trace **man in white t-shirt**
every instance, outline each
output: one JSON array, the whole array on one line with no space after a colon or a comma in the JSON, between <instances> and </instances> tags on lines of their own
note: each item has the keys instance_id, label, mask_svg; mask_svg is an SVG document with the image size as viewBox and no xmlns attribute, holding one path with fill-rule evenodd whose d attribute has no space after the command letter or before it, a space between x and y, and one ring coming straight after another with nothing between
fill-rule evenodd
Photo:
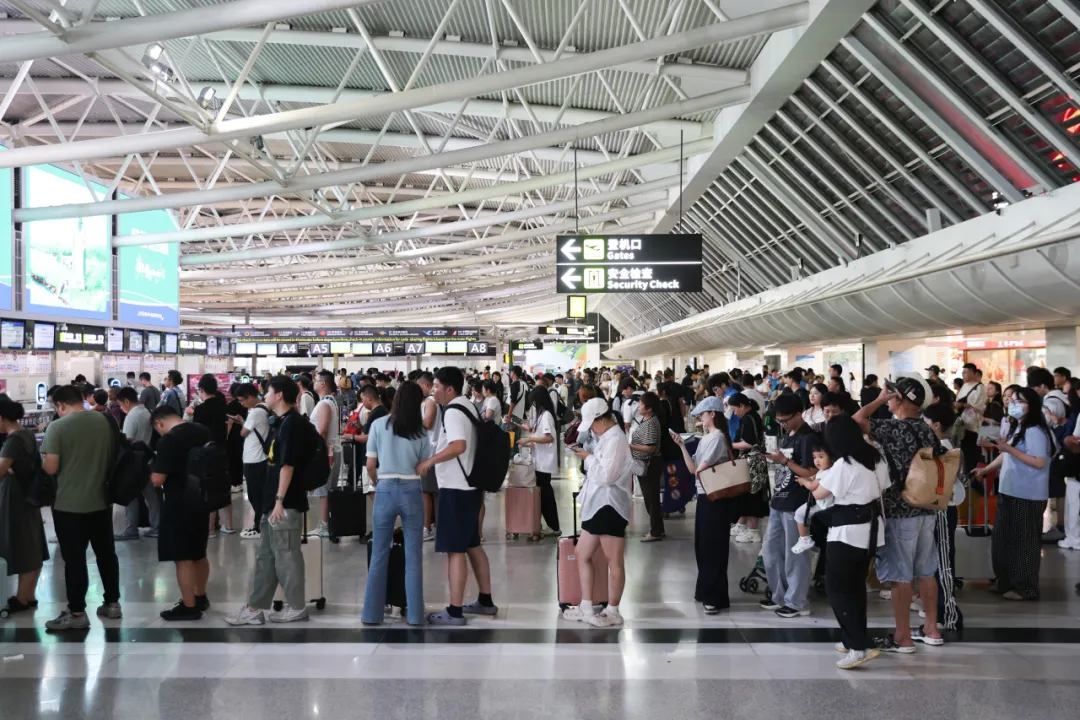
<instances>
[{"instance_id":1,"label":"man in white t-shirt","mask_svg":"<svg viewBox=\"0 0 1080 720\"><path fill-rule=\"evenodd\" d=\"M465 613L479 615L496 615L498 611L491 598L491 581L489 560L481 545L479 519L484 493L468 484L468 473L472 471L478 449L476 424L480 421L475 407L469 399L463 396L464 376L460 369L446 366L436 372L434 382L434 398L441 408L435 431L437 435L434 455L417 465L416 472L422 477L434 466L439 489L438 502L438 530L435 541L435 552L448 554L448 573L450 589L450 605L443 611L429 615L428 622L433 625L462 626L466 624ZM467 604L463 603L470 563L479 589L479 599Z\"/></svg>"},{"instance_id":2,"label":"man in white t-shirt","mask_svg":"<svg viewBox=\"0 0 1080 720\"><path fill-rule=\"evenodd\" d=\"M328 494L331 485L338 482L343 461L340 428L340 411L335 397L336 384L332 371L322 370L316 376L315 389L320 399L311 412L311 421L326 442L330 455L331 471L326 484L309 493L309 498L317 498L320 511L320 520L313 533L321 537L329 537L329 517Z\"/></svg>"},{"instance_id":3,"label":"man in white t-shirt","mask_svg":"<svg viewBox=\"0 0 1080 720\"><path fill-rule=\"evenodd\" d=\"M261 405L258 390L255 385L248 383L237 388L236 398L249 411L240 432L244 440L243 454L244 474L248 498L253 510L253 525L243 530L240 534L241 539L261 539L260 529L262 516L263 494L267 469L267 455L264 449L264 445L270 435L269 413L265 405Z\"/></svg>"},{"instance_id":4,"label":"man in white t-shirt","mask_svg":"<svg viewBox=\"0 0 1080 720\"><path fill-rule=\"evenodd\" d=\"M961 445L966 470L969 474L976 467L980 454L978 446L978 433L983 421L983 414L986 408L986 387L978 381L976 364L968 363L962 367L963 384L956 396L954 407L964 424L964 433Z\"/></svg>"}]
</instances>

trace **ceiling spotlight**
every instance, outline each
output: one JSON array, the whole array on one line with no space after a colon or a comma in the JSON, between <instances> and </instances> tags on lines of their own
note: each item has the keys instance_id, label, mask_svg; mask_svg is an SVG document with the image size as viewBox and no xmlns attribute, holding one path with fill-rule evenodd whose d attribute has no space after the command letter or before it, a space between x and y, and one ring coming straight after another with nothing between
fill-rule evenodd
<instances>
[{"instance_id":1,"label":"ceiling spotlight","mask_svg":"<svg viewBox=\"0 0 1080 720\"><path fill-rule=\"evenodd\" d=\"M1011 204L996 191L992 193L991 198L992 207L997 214L1001 215L1003 210Z\"/></svg>"},{"instance_id":2,"label":"ceiling spotlight","mask_svg":"<svg viewBox=\"0 0 1080 720\"><path fill-rule=\"evenodd\" d=\"M265 142L263 136L258 135L250 137L249 141L254 149L260 152L265 152Z\"/></svg>"},{"instance_id":3,"label":"ceiling spotlight","mask_svg":"<svg viewBox=\"0 0 1080 720\"><path fill-rule=\"evenodd\" d=\"M143 57L142 58L142 62L149 70L160 59L164 51L164 47L158 43L152 43L145 48Z\"/></svg>"},{"instance_id":4,"label":"ceiling spotlight","mask_svg":"<svg viewBox=\"0 0 1080 720\"><path fill-rule=\"evenodd\" d=\"M198 104L204 109L210 109L215 105L216 91L213 87L203 87L198 96Z\"/></svg>"}]
</instances>

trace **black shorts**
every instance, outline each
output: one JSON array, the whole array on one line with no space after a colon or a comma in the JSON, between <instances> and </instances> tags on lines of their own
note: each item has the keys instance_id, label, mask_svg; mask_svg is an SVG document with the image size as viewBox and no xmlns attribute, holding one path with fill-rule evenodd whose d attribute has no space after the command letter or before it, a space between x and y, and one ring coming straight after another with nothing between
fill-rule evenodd
<instances>
[{"instance_id":1,"label":"black shorts","mask_svg":"<svg viewBox=\"0 0 1080 720\"><path fill-rule=\"evenodd\" d=\"M158 541L158 556L160 562L198 561L206 558L207 554L209 523L209 513L203 508L190 506L180 502L173 504L166 502L163 506Z\"/></svg>"},{"instance_id":2,"label":"black shorts","mask_svg":"<svg viewBox=\"0 0 1080 720\"><path fill-rule=\"evenodd\" d=\"M479 490L440 489L438 496L438 525L435 542L435 552L440 553L465 553L468 549L480 546L479 515L483 500L484 493Z\"/></svg>"},{"instance_id":3,"label":"black shorts","mask_svg":"<svg viewBox=\"0 0 1080 720\"><path fill-rule=\"evenodd\" d=\"M581 523L581 528L593 535L605 535L613 537L624 538L628 522L611 505L605 505L590 518Z\"/></svg>"}]
</instances>

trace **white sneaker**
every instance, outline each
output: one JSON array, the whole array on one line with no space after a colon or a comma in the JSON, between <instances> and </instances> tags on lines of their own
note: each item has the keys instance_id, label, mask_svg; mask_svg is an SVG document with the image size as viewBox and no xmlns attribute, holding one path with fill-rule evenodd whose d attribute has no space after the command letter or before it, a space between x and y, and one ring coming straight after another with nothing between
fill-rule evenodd
<instances>
[{"instance_id":1,"label":"white sneaker","mask_svg":"<svg viewBox=\"0 0 1080 720\"><path fill-rule=\"evenodd\" d=\"M850 650L841 642L837 642L834 646L834 648L838 653L847 654Z\"/></svg>"},{"instance_id":2,"label":"white sneaker","mask_svg":"<svg viewBox=\"0 0 1080 720\"><path fill-rule=\"evenodd\" d=\"M616 611L611 611L610 608L606 608L600 614L608 618L610 626L616 627L620 627L624 625L624 619L620 612Z\"/></svg>"},{"instance_id":3,"label":"white sneaker","mask_svg":"<svg viewBox=\"0 0 1080 720\"><path fill-rule=\"evenodd\" d=\"M234 615L225 617L225 622L231 625L237 626L242 625L261 625L265 624L265 617L262 610L256 610L251 608L246 604Z\"/></svg>"},{"instance_id":4,"label":"white sneaker","mask_svg":"<svg viewBox=\"0 0 1080 720\"><path fill-rule=\"evenodd\" d=\"M853 669L862 665L880 656L880 650L873 648L873 649L864 651L856 650L850 650L845 657L838 661L836 664L839 669Z\"/></svg>"},{"instance_id":5,"label":"white sneaker","mask_svg":"<svg viewBox=\"0 0 1080 720\"><path fill-rule=\"evenodd\" d=\"M434 529L423 529L423 542L427 542L434 541L435 537Z\"/></svg>"},{"instance_id":6,"label":"white sneaker","mask_svg":"<svg viewBox=\"0 0 1080 720\"><path fill-rule=\"evenodd\" d=\"M879 592L879 596L881 600L891 601L892 597L892 593L891 589L883 589Z\"/></svg>"},{"instance_id":7,"label":"white sneaker","mask_svg":"<svg viewBox=\"0 0 1080 720\"><path fill-rule=\"evenodd\" d=\"M584 617L582 621L593 627L600 628L612 627L613 623L610 615L601 612L600 614L591 614Z\"/></svg>"},{"instance_id":8,"label":"white sneaker","mask_svg":"<svg viewBox=\"0 0 1080 720\"><path fill-rule=\"evenodd\" d=\"M1059 548L1071 550L1080 550L1080 541L1071 541L1067 538L1058 542L1057 544Z\"/></svg>"},{"instance_id":9,"label":"white sneaker","mask_svg":"<svg viewBox=\"0 0 1080 720\"><path fill-rule=\"evenodd\" d=\"M801 554L806 551L811 550L816 546L812 538L808 536L801 536L797 542L792 548L792 553L797 554Z\"/></svg>"},{"instance_id":10,"label":"white sneaker","mask_svg":"<svg viewBox=\"0 0 1080 720\"><path fill-rule=\"evenodd\" d=\"M261 534L259 530L253 527L247 528L241 531L240 535L241 539L261 539Z\"/></svg>"},{"instance_id":11,"label":"white sneaker","mask_svg":"<svg viewBox=\"0 0 1080 720\"><path fill-rule=\"evenodd\" d=\"M759 531L755 529L748 529L735 537L735 542L742 543L760 543L762 539Z\"/></svg>"},{"instance_id":12,"label":"white sneaker","mask_svg":"<svg viewBox=\"0 0 1080 720\"><path fill-rule=\"evenodd\" d=\"M284 605L281 611L270 612L269 621L276 623L286 623L300 621L309 619L309 614L307 608L294 609L288 605Z\"/></svg>"},{"instance_id":13,"label":"white sneaker","mask_svg":"<svg viewBox=\"0 0 1080 720\"><path fill-rule=\"evenodd\" d=\"M910 607L911 611L916 612L924 612L922 603L921 598L916 597L912 601Z\"/></svg>"},{"instance_id":14,"label":"white sneaker","mask_svg":"<svg viewBox=\"0 0 1080 720\"><path fill-rule=\"evenodd\" d=\"M745 525L741 524L737 524L733 525L731 529L730 534L732 537L736 537L746 532L749 528Z\"/></svg>"},{"instance_id":15,"label":"white sneaker","mask_svg":"<svg viewBox=\"0 0 1080 720\"><path fill-rule=\"evenodd\" d=\"M330 535L327 522L320 522L313 530L312 534L317 536L321 538L328 538Z\"/></svg>"}]
</instances>

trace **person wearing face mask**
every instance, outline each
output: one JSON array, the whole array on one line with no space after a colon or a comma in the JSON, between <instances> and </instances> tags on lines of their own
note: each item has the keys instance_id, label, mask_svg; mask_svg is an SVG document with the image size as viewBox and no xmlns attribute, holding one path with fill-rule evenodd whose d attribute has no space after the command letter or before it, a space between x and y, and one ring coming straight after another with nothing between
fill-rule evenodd
<instances>
[{"instance_id":1,"label":"person wearing face mask","mask_svg":"<svg viewBox=\"0 0 1080 720\"><path fill-rule=\"evenodd\" d=\"M988 466L975 470L975 476L980 479L990 472L1000 469L997 511L992 539L992 564L997 580L990 590L1012 601L1038 599L1042 525L1042 519L1049 495L1049 472L1052 449L1051 432L1044 418L1041 395L1031 388L1017 388L1007 409L1009 417L1016 421L1007 434L993 444L1001 454Z\"/></svg>"}]
</instances>

